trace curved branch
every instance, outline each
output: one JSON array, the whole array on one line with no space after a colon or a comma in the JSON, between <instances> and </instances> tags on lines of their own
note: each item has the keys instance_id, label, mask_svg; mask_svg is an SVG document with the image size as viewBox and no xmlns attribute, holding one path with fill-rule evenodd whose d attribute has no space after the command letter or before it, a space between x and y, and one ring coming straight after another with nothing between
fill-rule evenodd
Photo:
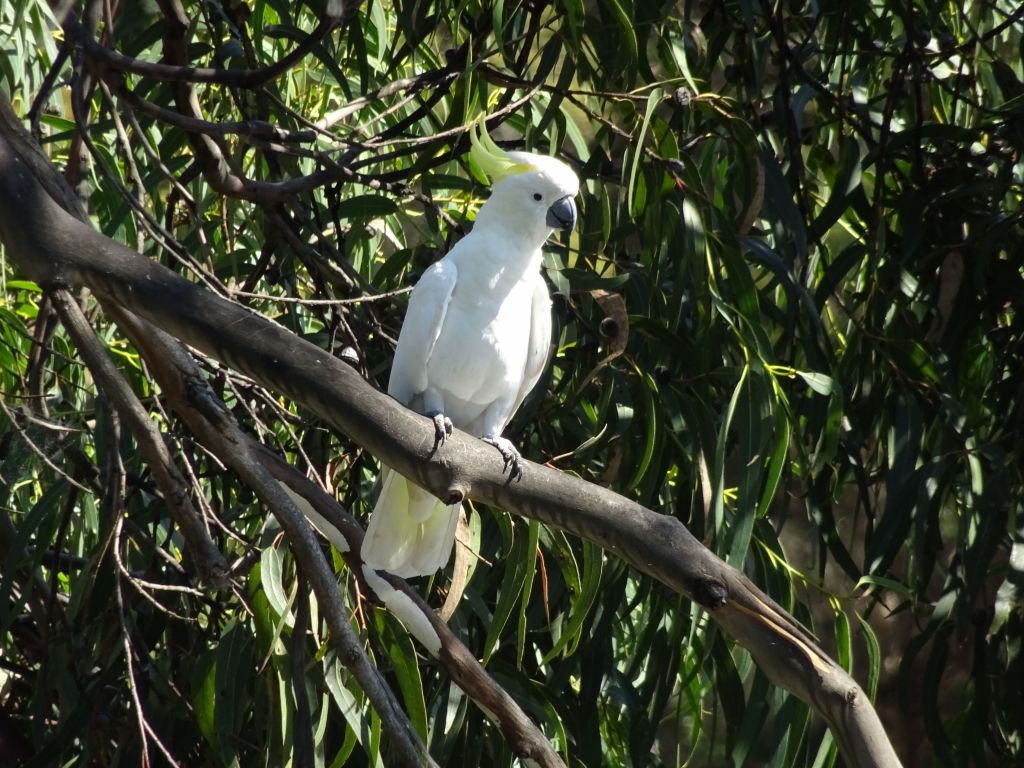
<instances>
[{"instance_id":1,"label":"curved branch","mask_svg":"<svg viewBox=\"0 0 1024 768\"><path fill-rule=\"evenodd\" d=\"M239 429L230 413L209 388L194 361L179 343L127 313L115 308L113 315L116 322L145 357L149 367L175 411L189 427L225 464L234 467L240 461L261 467L261 472L285 484L311 506L338 534L330 539L339 542L339 549L355 574L361 573L356 553L360 551L364 532L359 523L332 498L268 448ZM442 643L436 658L450 676L487 715L495 720L516 755L521 759L529 759L542 768L565 768L563 762L539 729L510 695L493 680L480 663L420 596L404 580L388 577L391 586L406 595L418 608ZM304 569L327 567L321 554L303 553ZM230 440L225 438L225 429L211 424L204 412L212 408L218 423L229 420ZM282 512L272 505L281 499L270 499L268 504L280 518ZM305 554L317 559L316 565L307 564ZM261 482L265 492L265 477Z\"/></svg>"},{"instance_id":2,"label":"curved branch","mask_svg":"<svg viewBox=\"0 0 1024 768\"><path fill-rule=\"evenodd\" d=\"M136 313L193 346L306 406L391 466L440 497L454 501L470 497L555 526L600 545L676 591L695 600L751 654L769 678L809 704L829 722L850 766L896 766L900 764L873 707L853 678L821 650L801 625L738 571L709 552L677 519L655 513L617 494L561 472L525 461L523 480L511 486L485 443L458 432L430 460L434 431L431 421L406 409L368 383L346 364L262 317L216 297L71 218L47 196L6 142L0 141L0 234L10 255L28 275L44 286L80 284Z\"/></svg>"},{"instance_id":3,"label":"curved branch","mask_svg":"<svg viewBox=\"0 0 1024 768\"><path fill-rule=\"evenodd\" d=\"M396 761L411 768L436 765L392 693L374 667L345 614L340 590L306 521L271 476L251 440L239 428L222 403L212 409L218 418L212 422L195 409L188 410L190 428L198 437L220 449L218 453L276 514L319 601L339 658L360 685L394 743ZM174 464L159 433L105 351L82 312L65 288L51 291L56 310L94 378L111 399L120 414L126 419L188 544L187 551L196 561L204 580L220 588L227 583L228 566L214 544L184 489L187 485ZM19 133L8 103L0 94L0 158L16 157L6 139L13 134L16 145L29 156L31 165L58 193L75 215L64 213L65 218L93 231L76 200L43 163L35 147ZM149 361L160 367L190 359L174 340L116 304L105 306L140 349L159 348L160 357ZM166 376L160 382L172 388L181 378ZM50 197L43 195L57 211L63 211ZM32 175L39 193L44 189ZM26 170L19 159L19 169Z\"/></svg>"},{"instance_id":4,"label":"curved branch","mask_svg":"<svg viewBox=\"0 0 1024 768\"><path fill-rule=\"evenodd\" d=\"M214 136L236 135L247 141L256 141L260 140L285 144L311 143L317 139L317 133L313 130L291 131L281 128L266 121L253 119L237 121L226 120L215 122L183 114L158 105L143 98L136 91L124 86L123 82L105 78L104 81L118 97L123 98L128 104L156 120L173 125L187 132L198 133Z\"/></svg>"},{"instance_id":5,"label":"curved branch","mask_svg":"<svg viewBox=\"0 0 1024 768\"><path fill-rule=\"evenodd\" d=\"M192 391L176 391L173 396L177 403L176 410L199 440L208 446L250 487L281 523L298 564L316 596L339 660L351 673L377 713L398 754L395 758L403 767L436 766L422 741L390 689L370 659L359 637L350 624L344 599L335 576L324 558L317 540L303 516L267 469L255 442L242 431L231 414L221 402L209 396L211 392L204 379L197 378L184 384ZM141 347L167 355L159 364L172 365L184 355L182 351L172 349L165 334L158 333L145 340ZM133 339L141 340L147 329L137 319L126 317L119 307L119 324L130 329ZM178 377L165 376L160 381L173 386L183 383Z\"/></svg>"},{"instance_id":6,"label":"curved branch","mask_svg":"<svg viewBox=\"0 0 1024 768\"><path fill-rule=\"evenodd\" d=\"M341 9L338 2L327 3L324 14L317 26L299 45L278 61L265 67L249 70L233 70L175 65L144 61L130 57L107 48L94 39L84 25L77 21L69 21L65 26L66 35L80 44L88 58L99 65L123 73L128 72L142 76L164 81L193 83L198 82L218 84L241 88L252 88L257 87L285 73L318 46L335 27L343 24L357 12L361 2L346 2ZM174 7L181 9L175 1Z\"/></svg>"}]
</instances>

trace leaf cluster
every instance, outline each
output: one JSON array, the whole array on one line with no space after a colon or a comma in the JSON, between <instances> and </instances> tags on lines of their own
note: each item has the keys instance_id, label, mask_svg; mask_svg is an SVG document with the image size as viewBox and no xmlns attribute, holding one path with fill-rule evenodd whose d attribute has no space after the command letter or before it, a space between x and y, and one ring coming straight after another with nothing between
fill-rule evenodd
<instances>
[{"instance_id":1,"label":"leaf cluster","mask_svg":"<svg viewBox=\"0 0 1024 768\"><path fill-rule=\"evenodd\" d=\"M976 766L1024 756L1022 490L1024 239L1024 38L1017 3L719 2L357 3L332 33L316 37L323 3L186 3L186 65L222 73L193 86L203 125L168 118L183 111L179 80L156 77L145 67L98 66L86 39L143 63L160 61L173 24L164 2L69 24L35 0L16 0L0 8L0 79L54 161L67 170L101 231L311 340L384 384L411 282L467 229L486 194L464 159L467 123L488 111L501 144L559 153L583 179L579 230L547 248L544 267L555 297L556 349L551 369L508 431L528 456L610 487L686 523L690 530L823 637L876 699L906 760ZM281 536L244 484L197 444L163 402L137 354L90 300L84 304L122 372L160 425L232 569L233 590L203 590L146 463L58 325L43 293L3 263L0 315L0 730L32 764L137 764L142 742L184 764L387 765L378 718L327 646L317 608ZM450 625L540 725L569 765L831 765L837 754L828 734L701 613L592 545L495 509L469 510L469 537L479 556ZM354 624L441 765L514 765L515 757L487 717L415 647L392 616L361 601L354 578L335 557ZM373 458L302 410L214 362L203 361L211 385L244 424L358 515L367 512L378 467ZM301 44L307 54L285 72L251 86L241 76L279 62ZM207 171L212 155L241 182L233 187ZM439 575L426 590L440 604L451 585Z\"/></svg>"}]
</instances>

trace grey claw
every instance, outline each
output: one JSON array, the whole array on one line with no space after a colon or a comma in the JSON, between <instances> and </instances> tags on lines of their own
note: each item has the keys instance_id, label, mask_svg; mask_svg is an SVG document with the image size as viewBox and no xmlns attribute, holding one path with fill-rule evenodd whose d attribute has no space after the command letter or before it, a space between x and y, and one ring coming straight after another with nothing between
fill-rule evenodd
<instances>
[{"instance_id":1,"label":"grey claw","mask_svg":"<svg viewBox=\"0 0 1024 768\"><path fill-rule=\"evenodd\" d=\"M436 413L431 416L435 429L435 437L434 450L443 445L453 432L453 423L448 417L441 413Z\"/></svg>"},{"instance_id":2,"label":"grey claw","mask_svg":"<svg viewBox=\"0 0 1024 768\"><path fill-rule=\"evenodd\" d=\"M497 449L501 455L504 463L503 469L509 469L509 480L517 480L522 477L523 471L520 463L521 455L514 445L507 438L500 437L482 437L483 441Z\"/></svg>"}]
</instances>

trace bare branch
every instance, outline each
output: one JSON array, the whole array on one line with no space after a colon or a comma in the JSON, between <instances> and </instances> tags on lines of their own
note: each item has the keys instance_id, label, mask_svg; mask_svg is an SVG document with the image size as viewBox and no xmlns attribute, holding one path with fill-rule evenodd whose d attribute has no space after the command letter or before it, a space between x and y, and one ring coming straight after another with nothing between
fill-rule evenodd
<instances>
[{"instance_id":1,"label":"bare branch","mask_svg":"<svg viewBox=\"0 0 1024 768\"><path fill-rule=\"evenodd\" d=\"M253 88L274 79L293 67L312 50L337 26L341 25L358 10L361 2L345 2L343 14L335 16L330 13L330 3L319 24L302 43L278 61L263 68L252 70L229 70L181 65L172 65L138 60L109 49L93 39L84 25L76 21L70 21L64 26L68 37L77 40L89 58L105 67L118 72L129 72L159 80L191 83L195 82L213 83L242 88ZM173 0L165 5L173 5L180 14L179 18L185 18L184 10Z\"/></svg>"},{"instance_id":2,"label":"bare branch","mask_svg":"<svg viewBox=\"0 0 1024 768\"><path fill-rule=\"evenodd\" d=\"M190 486L176 466L158 429L106 352L79 306L67 291L59 289L52 293L52 300L60 318L101 390L109 397L132 432L153 473L165 502L175 518L188 545L187 551L194 560L201 578L216 588L227 587L228 565L212 540L200 514L189 498Z\"/></svg>"},{"instance_id":3,"label":"bare branch","mask_svg":"<svg viewBox=\"0 0 1024 768\"><path fill-rule=\"evenodd\" d=\"M431 421L404 408L359 377L349 366L265 319L214 296L74 220L49 199L7 142L0 140L0 234L12 258L38 283L51 288L66 283L82 285L159 325L168 332L310 408L394 468L445 500L471 497L544 522L590 540L678 592L693 598L751 653L768 677L809 704L829 722L850 766L895 766L900 764L872 707L856 682L821 650L802 626L742 574L701 545L677 519L655 513L619 495L556 470L526 462L523 480L511 486L487 445L458 431L429 461L434 433ZM244 478L282 509L295 510L290 501L279 499L258 470L246 468ZM307 527L297 525L294 533L305 546L313 541Z\"/></svg>"},{"instance_id":4,"label":"bare branch","mask_svg":"<svg viewBox=\"0 0 1024 768\"><path fill-rule=\"evenodd\" d=\"M227 407L215 398L188 355L173 339L120 309L113 312L117 321L147 358L152 370L165 387L168 398L193 433L246 483L280 521L300 567L317 597L321 612L331 632L330 638L341 662L349 669L377 712L400 757L399 764L408 766L435 765L404 712L370 660L345 611L345 600L307 521L263 464L257 443L241 431Z\"/></svg>"},{"instance_id":5,"label":"bare branch","mask_svg":"<svg viewBox=\"0 0 1024 768\"><path fill-rule=\"evenodd\" d=\"M122 310L116 308L112 314L118 324L141 350L175 410L225 463L230 464L240 454L248 455L276 480L285 484L312 506L330 528L331 540L337 542L353 572L360 574L360 561L356 553L360 551L364 532L358 522L315 484L254 439L241 432L227 411L204 383L192 358L176 341ZM543 768L564 768L564 764L539 729L512 698L490 676L479 662L417 593L402 580L388 577L391 585L409 597L423 614L442 641L438 659L454 680L499 726L519 758L530 758ZM212 430L201 412L214 407L219 421L231 418L233 438L245 444L240 452L236 443L227 444L217 436L224 432L219 427ZM303 568L318 568L323 556L316 552L317 563ZM297 559L304 564L303 553L297 552Z\"/></svg>"}]
</instances>

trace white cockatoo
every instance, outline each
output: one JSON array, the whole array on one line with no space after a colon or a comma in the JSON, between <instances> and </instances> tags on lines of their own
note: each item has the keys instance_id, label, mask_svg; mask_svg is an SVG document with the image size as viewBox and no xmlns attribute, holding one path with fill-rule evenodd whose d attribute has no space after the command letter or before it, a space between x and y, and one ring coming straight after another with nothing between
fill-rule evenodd
<instances>
[{"instance_id":1,"label":"white cockatoo","mask_svg":"<svg viewBox=\"0 0 1024 768\"><path fill-rule=\"evenodd\" d=\"M553 157L497 148L485 131L471 130L471 158L494 182L490 198L478 211L472 231L421 276L412 293L398 342L388 388L389 394L411 409L434 418L439 446L455 426L496 447L513 475L519 474L519 452L501 433L545 369L551 340L550 294L541 274L542 247L554 229L572 229L576 220L575 198L580 180L568 166ZM447 564L454 541L459 505L448 505L389 468L383 467L381 493L373 511L362 548L364 565L403 577L430 575Z\"/></svg>"}]
</instances>

